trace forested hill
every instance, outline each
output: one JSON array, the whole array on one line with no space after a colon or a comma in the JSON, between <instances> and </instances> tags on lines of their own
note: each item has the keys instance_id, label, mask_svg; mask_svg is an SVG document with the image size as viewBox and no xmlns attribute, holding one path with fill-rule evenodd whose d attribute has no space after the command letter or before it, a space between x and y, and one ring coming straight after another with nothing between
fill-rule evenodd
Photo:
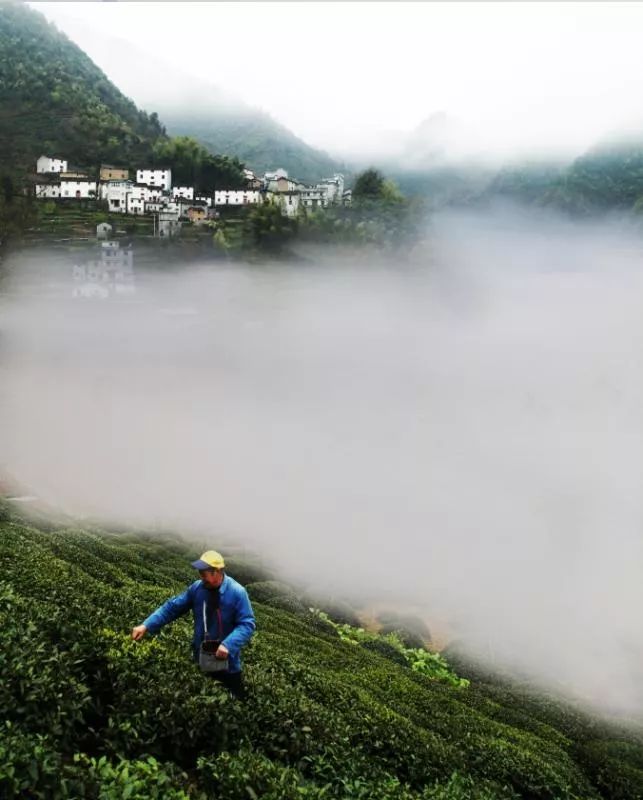
<instances>
[{"instance_id":1,"label":"forested hill","mask_svg":"<svg viewBox=\"0 0 643 800\"><path fill-rule=\"evenodd\" d=\"M350 177L350 169L343 163L339 163L323 152L311 147L267 114L254 109L246 108L220 110L204 101L201 107L207 110L177 111L167 108L159 108L171 135L186 135L195 138L212 153L225 153L236 157L259 174L280 167L286 169L291 176L303 181L312 183L328 177L339 171Z\"/></svg>"},{"instance_id":2,"label":"forested hill","mask_svg":"<svg viewBox=\"0 0 643 800\"><path fill-rule=\"evenodd\" d=\"M640 138L627 141L601 142L567 164L534 160L502 169L488 181L488 185L477 199L491 199L502 197L546 208L565 211L576 216L585 216L616 212L640 214L643 210L643 133Z\"/></svg>"},{"instance_id":3,"label":"forested hill","mask_svg":"<svg viewBox=\"0 0 643 800\"><path fill-rule=\"evenodd\" d=\"M204 678L190 659L191 619L185 618L136 644L129 631L169 596L181 591L195 576L188 563L201 551L176 537L28 525L0 502L0 797L195 800L219 797L228 800L506 800L639 800L643 795L643 734L597 720L576 708L478 673L452 655L450 667L436 654L404 645L399 638L368 633L341 620L332 606L326 616L311 612L304 597L240 557L229 557L228 571L247 586L257 614L258 631L245 653L246 701L232 700L221 686Z\"/></svg>"},{"instance_id":4,"label":"forested hill","mask_svg":"<svg viewBox=\"0 0 643 800\"><path fill-rule=\"evenodd\" d=\"M85 53L37 12L18 2L1 2L0 7L0 169L18 174L34 168L36 159L43 154L62 156L75 166L93 166L102 162L124 164L144 163L150 159L153 143L165 133L156 115L141 111L115 87Z\"/></svg>"}]
</instances>

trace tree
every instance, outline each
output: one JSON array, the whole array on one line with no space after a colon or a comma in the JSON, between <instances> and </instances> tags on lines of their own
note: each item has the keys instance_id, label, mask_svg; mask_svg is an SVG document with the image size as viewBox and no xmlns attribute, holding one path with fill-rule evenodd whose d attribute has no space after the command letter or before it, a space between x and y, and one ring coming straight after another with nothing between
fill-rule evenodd
<instances>
[{"instance_id":1,"label":"tree","mask_svg":"<svg viewBox=\"0 0 643 800\"><path fill-rule=\"evenodd\" d=\"M247 216L244 231L251 244L259 248L271 251L278 251L290 239L297 233L297 222L283 214L279 206L270 202L266 202L253 209Z\"/></svg>"},{"instance_id":2,"label":"tree","mask_svg":"<svg viewBox=\"0 0 643 800\"><path fill-rule=\"evenodd\" d=\"M353 198L358 199L378 199L382 198L385 182L381 173L376 168L369 168L358 175L355 182L353 190Z\"/></svg>"},{"instance_id":3,"label":"tree","mask_svg":"<svg viewBox=\"0 0 643 800\"><path fill-rule=\"evenodd\" d=\"M188 136L179 136L164 140L158 140L154 148L155 163L172 168L173 184L194 186L197 192L212 192L216 187L233 188L241 188L245 184L243 165L238 159L209 153L197 140Z\"/></svg>"}]
</instances>

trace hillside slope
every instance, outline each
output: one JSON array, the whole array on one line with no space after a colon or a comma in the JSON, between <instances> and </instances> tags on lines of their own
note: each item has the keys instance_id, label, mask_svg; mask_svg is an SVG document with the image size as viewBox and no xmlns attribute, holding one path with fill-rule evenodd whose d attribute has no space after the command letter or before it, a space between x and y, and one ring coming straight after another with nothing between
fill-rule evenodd
<instances>
[{"instance_id":1,"label":"hillside slope","mask_svg":"<svg viewBox=\"0 0 643 800\"><path fill-rule=\"evenodd\" d=\"M0 6L0 169L20 174L35 167L35 160L42 154L65 156L72 164L83 167L108 162L123 164L148 161L153 142L165 134L155 114L149 115L141 111L117 89L83 52L39 13L17 2L3 2Z\"/></svg>"},{"instance_id":2,"label":"hillside slope","mask_svg":"<svg viewBox=\"0 0 643 800\"><path fill-rule=\"evenodd\" d=\"M297 798L371 798L375 800L491 800L495 798L615 798L632 800L643 796L643 738L592 719L575 709L495 683L473 682L467 689L429 678L405 666L386 643L368 647L342 640L335 627L284 597L258 603L257 570L231 558L229 572L248 585L257 612L258 632L245 654L248 695L246 702L233 701L220 686L204 679L189 660L190 620L181 620L158 635L135 645L128 632L159 603L195 578L187 563L194 554L185 543L132 534L29 527L0 506L0 710L0 797L46 798L206 798L287 800Z\"/></svg>"},{"instance_id":3,"label":"hillside slope","mask_svg":"<svg viewBox=\"0 0 643 800\"><path fill-rule=\"evenodd\" d=\"M250 108L234 110L230 108L220 111L205 101L199 108L208 108L206 112L179 112L168 109L162 109L163 118L171 135L186 135L194 137L212 153L223 153L235 156L259 174L281 167L287 170L290 175L300 180L312 183L328 177L339 171L349 177L350 173L345 164L340 164L325 153L310 146L267 114Z\"/></svg>"}]
</instances>

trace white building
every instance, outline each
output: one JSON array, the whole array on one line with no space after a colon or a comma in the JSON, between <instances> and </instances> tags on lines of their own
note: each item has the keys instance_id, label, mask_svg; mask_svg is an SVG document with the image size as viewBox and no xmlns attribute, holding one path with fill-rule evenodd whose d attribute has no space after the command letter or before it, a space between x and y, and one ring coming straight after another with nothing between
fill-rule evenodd
<instances>
[{"instance_id":1,"label":"white building","mask_svg":"<svg viewBox=\"0 0 643 800\"><path fill-rule=\"evenodd\" d=\"M301 199L301 193L298 191L287 191L276 193L271 195L272 201L277 203L280 207L283 215L290 217L295 217L299 210Z\"/></svg>"},{"instance_id":2,"label":"white building","mask_svg":"<svg viewBox=\"0 0 643 800\"><path fill-rule=\"evenodd\" d=\"M159 188L154 188L143 185L136 185L127 193L127 213L130 214L142 215L146 213L146 204L159 202L163 197L163 191Z\"/></svg>"},{"instance_id":3,"label":"white building","mask_svg":"<svg viewBox=\"0 0 643 800\"><path fill-rule=\"evenodd\" d=\"M153 187L162 189L166 191L170 191L172 183L171 169L168 168L164 169L143 169L137 170L136 177L137 184L144 184Z\"/></svg>"},{"instance_id":4,"label":"white building","mask_svg":"<svg viewBox=\"0 0 643 800\"><path fill-rule=\"evenodd\" d=\"M201 203L205 203L205 205L209 208L212 206L213 202L212 196L198 196L194 199Z\"/></svg>"},{"instance_id":5,"label":"white building","mask_svg":"<svg viewBox=\"0 0 643 800\"><path fill-rule=\"evenodd\" d=\"M194 188L185 186L179 186L177 187L173 187L171 191L173 198L182 198L192 200L194 199Z\"/></svg>"},{"instance_id":6,"label":"white building","mask_svg":"<svg viewBox=\"0 0 643 800\"><path fill-rule=\"evenodd\" d=\"M326 193L323 189L317 187L315 188L309 188L301 192L301 203L305 208L314 209L320 207L324 207L328 205L328 201Z\"/></svg>"},{"instance_id":7,"label":"white building","mask_svg":"<svg viewBox=\"0 0 643 800\"><path fill-rule=\"evenodd\" d=\"M54 173L67 172L68 168L68 162L65 160L54 158L43 155L37 159L37 173Z\"/></svg>"},{"instance_id":8,"label":"white building","mask_svg":"<svg viewBox=\"0 0 643 800\"><path fill-rule=\"evenodd\" d=\"M257 204L262 202L262 193L258 190L245 189L231 190L217 190L214 194L214 206L220 206L231 205L240 206L244 205Z\"/></svg>"},{"instance_id":9,"label":"white building","mask_svg":"<svg viewBox=\"0 0 643 800\"><path fill-rule=\"evenodd\" d=\"M69 198L74 198L78 199L87 198L95 198L97 191L97 183L94 181L71 179L71 180L61 180L61 192L60 197L64 199Z\"/></svg>"},{"instance_id":10,"label":"white building","mask_svg":"<svg viewBox=\"0 0 643 800\"><path fill-rule=\"evenodd\" d=\"M317 184L316 188L321 189L326 194L326 205L341 204L344 191L344 176L337 172L332 179L327 179Z\"/></svg>"},{"instance_id":11,"label":"white building","mask_svg":"<svg viewBox=\"0 0 643 800\"><path fill-rule=\"evenodd\" d=\"M35 194L36 198L51 199L59 199L61 195L61 187L60 183L49 183L45 184L35 184Z\"/></svg>"},{"instance_id":12,"label":"white building","mask_svg":"<svg viewBox=\"0 0 643 800\"><path fill-rule=\"evenodd\" d=\"M134 186L133 182L129 181L122 181L112 180L100 184L100 194L102 199L108 201L108 208L110 212L127 214L127 198Z\"/></svg>"},{"instance_id":13,"label":"white building","mask_svg":"<svg viewBox=\"0 0 643 800\"><path fill-rule=\"evenodd\" d=\"M159 238L170 238L177 234L181 228L181 223L179 220L179 211L169 210L159 212L158 221L157 234Z\"/></svg>"}]
</instances>

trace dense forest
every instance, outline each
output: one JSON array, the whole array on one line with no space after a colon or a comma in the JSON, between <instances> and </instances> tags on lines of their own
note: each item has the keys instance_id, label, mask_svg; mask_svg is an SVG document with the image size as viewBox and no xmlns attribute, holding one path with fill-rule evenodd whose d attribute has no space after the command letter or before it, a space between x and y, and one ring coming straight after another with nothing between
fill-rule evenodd
<instances>
[{"instance_id":1,"label":"dense forest","mask_svg":"<svg viewBox=\"0 0 643 800\"><path fill-rule=\"evenodd\" d=\"M320 798L376 800L562 800L634 800L643 796L643 734L594 718L578 708L484 673L455 652L440 656L394 633L380 634L362 630L349 609L321 601L278 580L240 550L225 549L229 572L249 588L259 627L245 654L246 701L233 700L221 686L205 679L190 660L191 621L187 617L139 644L131 641L130 632L154 607L195 579L188 563L202 550L177 536L28 523L6 504L0 507L0 797L195 800L221 796L229 800Z\"/></svg>"}]
</instances>

